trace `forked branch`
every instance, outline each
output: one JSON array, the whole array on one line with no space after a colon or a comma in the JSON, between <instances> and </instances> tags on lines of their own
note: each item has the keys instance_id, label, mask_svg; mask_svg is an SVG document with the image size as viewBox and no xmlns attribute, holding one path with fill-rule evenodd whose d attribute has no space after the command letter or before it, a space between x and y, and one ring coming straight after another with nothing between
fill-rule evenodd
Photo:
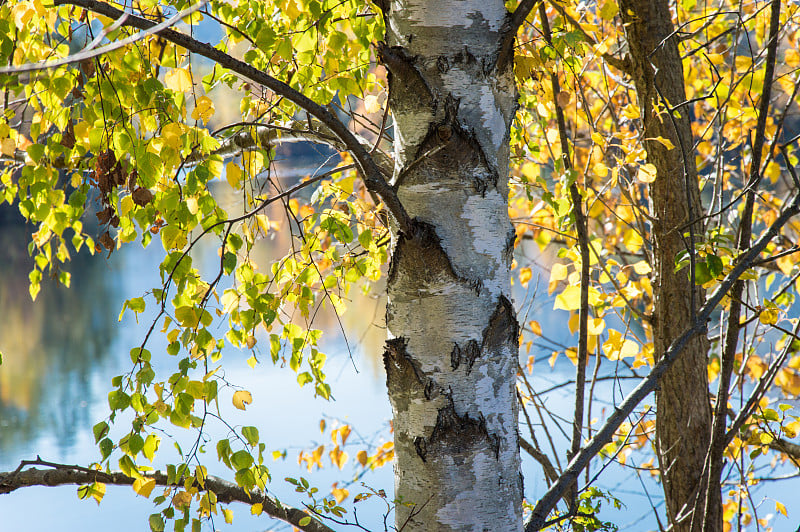
<instances>
[{"instance_id":1,"label":"forked branch","mask_svg":"<svg viewBox=\"0 0 800 532\"><path fill-rule=\"evenodd\" d=\"M172 29L165 29L156 33L162 38L191 52L207 58L223 67L267 88L290 101L324 124L346 147L353 157L362 175L365 186L379 197L397 223L400 230L408 232L411 227L411 220L396 193L384 178L380 168L369 153L342 122L329 110L315 102L286 83L275 78L249 64L235 58L210 45L185 34ZM73 5L115 19L128 16L122 25L147 30L156 25L154 22L122 11L108 4L94 0L55 0L54 5Z\"/></svg>"}]
</instances>

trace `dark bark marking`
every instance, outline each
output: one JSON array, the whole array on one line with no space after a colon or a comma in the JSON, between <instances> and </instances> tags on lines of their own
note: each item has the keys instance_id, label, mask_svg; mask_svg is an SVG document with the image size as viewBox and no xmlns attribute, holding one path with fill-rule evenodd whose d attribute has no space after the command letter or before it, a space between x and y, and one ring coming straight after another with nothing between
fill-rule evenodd
<instances>
[{"instance_id":1,"label":"dark bark marking","mask_svg":"<svg viewBox=\"0 0 800 532\"><path fill-rule=\"evenodd\" d=\"M453 59L455 63L473 64L476 63L476 57L471 53L466 45L465 45L463 49L454 55Z\"/></svg>"},{"instance_id":2,"label":"dark bark marking","mask_svg":"<svg viewBox=\"0 0 800 532\"><path fill-rule=\"evenodd\" d=\"M435 445L446 448L443 454L455 457L465 452L472 447L479 445L482 440L487 441L496 458L499 458L500 442L500 437L488 433L485 420L482 416L477 419L473 418L468 415L461 416L457 414L452 399L449 404L438 410L437 420L431 434L428 438L420 438L420 444L415 438L415 446L418 450L423 449L427 452L428 448Z\"/></svg>"},{"instance_id":3,"label":"dark bark marking","mask_svg":"<svg viewBox=\"0 0 800 532\"><path fill-rule=\"evenodd\" d=\"M450 70L450 65L448 60L446 56L439 56L437 59L437 67L440 73L445 73Z\"/></svg>"},{"instance_id":4,"label":"dark bark marking","mask_svg":"<svg viewBox=\"0 0 800 532\"><path fill-rule=\"evenodd\" d=\"M406 349L407 339L403 337L397 337L386 341L383 359L385 369L387 377L387 387L391 392L393 388L401 386L411 380L415 380L419 383L423 383L423 377L420 370L414 363L407 353Z\"/></svg>"},{"instance_id":5,"label":"dark bark marking","mask_svg":"<svg viewBox=\"0 0 800 532\"><path fill-rule=\"evenodd\" d=\"M455 344L452 352L451 353L451 366L452 370L456 370L464 360L467 364L467 374L470 373L475 361L481 355L481 349L476 340L473 339L468 341L464 347Z\"/></svg>"},{"instance_id":6,"label":"dark bark marking","mask_svg":"<svg viewBox=\"0 0 800 532\"><path fill-rule=\"evenodd\" d=\"M420 458L423 462L426 462L427 451L427 447L426 443L425 438L418 436L414 438L414 446L417 453Z\"/></svg>"},{"instance_id":7,"label":"dark bark marking","mask_svg":"<svg viewBox=\"0 0 800 532\"><path fill-rule=\"evenodd\" d=\"M407 397L412 393L422 388L422 393L426 400L431 400L443 392L434 379L426 377L424 373L406 351L407 339L402 337L392 339L387 340L383 356L383 360L387 378L387 387L391 396L398 397Z\"/></svg>"},{"instance_id":8,"label":"dark bark marking","mask_svg":"<svg viewBox=\"0 0 800 532\"><path fill-rule=\"evenodd\" d=\"M436 100L433 90L415 64L417 57L409 55L403 47L397 46L390 46L380 40L377 45L377 60L386 67L388 72L389 92L391 101L390 106L396 108L402 108L410 105L416 108L428 106L435 110Z\"/></svg>"},{"instance_id":9,"label":"dark bark marking","mask_svg":"<svg viewBox=\"0 0 800 532\"><path fill-rule=\"evenodd\" d=\"M505 296L501 295L498 300L497 306L489 321L489 324L483 332L482 350L488 352L492 352L500 348L506 344L516 344L519 336L519 326L513 306Z\"/></svg>"},{"instance_id":10,"label":"dark bark marking","mask_svg":"<svg viewBox=\"0 0 800 532\"><path fill-rule=\"evenodd\" d=\"M516 232L512 226L509 230L503 251L503 260L508 263L512 262L516 239L517 237Z\"/></svg>"},{"instance_id":11,"label":"dark bark marking","mask_svg":"<svg viewBox=\"0 0 800 532\"><path fill-rule=\"evenodd\" d=\"M423 166L430 172L457 172L461 175L471 175L473 189L483 197L489 187L496 187L499 177L495 169L490 166L484 152L473 131L465 129L459 122L458 117L459 100L448 94L444 102L445 115L442 120L430 123L426 136L417 147L414 157L415 165ZM472 169L483 169L489 174L489 178L485 180L476 177L477 172ZM398 179L395 188L399 185L402 180ZM400 174L405 178L405 170ZM425 171L419 173L425 176Z\"/></svg>"},{"instance_id":12,"label":"dark bark marking","mask_svg":"<svg viewBox=\"0 0 800 532\"><path fill-rule=\"evenodd\" d=\"M441 241L432 225L414 218L410 233L400 232L390 262L387 281L390 287L395 281L399 263L404 261L404 271L410 272L418 283L423 286L433 282L443 273L467 286L477 294L483 288L480 280L466 278L457 274L442 246Z\"/></svg>"}]
</instances>

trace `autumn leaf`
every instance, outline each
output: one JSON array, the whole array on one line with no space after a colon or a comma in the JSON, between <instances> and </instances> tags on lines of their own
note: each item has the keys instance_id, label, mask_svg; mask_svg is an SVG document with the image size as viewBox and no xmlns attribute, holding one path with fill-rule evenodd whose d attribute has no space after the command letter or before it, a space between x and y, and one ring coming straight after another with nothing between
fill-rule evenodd
<instances>
[{"instance_id":1,"label":"autumn leaf","mask_svg":"<svg viewBox=\"0 0 800 532\"><path fill-rule=\"evenodd\" d=\"M364 99L364 105L366 113L370 113L370 114L379 112L381 109L381 105L376 95L367 95Z\"/></svg>"},{"instance_id":2,"label":"autumn leaf","mask_svg":"<svg viewBox=\"0 0 800 532\"><path fill-rule=\"evenodd\" d=\"M241 183L242 171L240 167L234 162L231 162L226 165L225 176L226 174L226 179L230 186L234 189L238 189Z\"/></svg>"},{"instance_id":3,"label":"autumn leaf","mask_svg":"<svg viewBox=\"0 0 800 532\"><path fill-rule=\"evenodd\" d=\"M133 484L133 489L137 494L142 496L149 499L150 494L155 486L157 481L153 478L137 478Z\"/></svg>"},{"instance_id":4,"label":"autumn leaf","mask_svg":"<svg viewBox=\"0 0 800 532\"><path fill-rule=\"evenodd\" d=\"M637 179L644 183L651 183L655 181L656 177L657 170L654 164L648 163L641 166L640 167L637 174Z\"/></svg>"},{"instance_id":5,"label":"autumn leaf","mask_svg":"<svg viewBox=\"0 0 800 532\"><path fill-rule=\"evenodd\" d=\"M232 400L233 404L237 409L244 410L246 409L246 406L252 403L252 396L250 392L241 390L234 392Z\"/></svg>"},{"instance_id":6,"label":"autumn leaf","mask_svg":"<svg viewBox=\"0 0 800 532\"><path fill-rule=\"evenodd\" d=\"M344 488L338 488L338 483L334 483L332 487L331 492L337 502L337 503L341 504L349 495L349 491Z\"/></svg>"},{"instance_id":7,"label":"autumn leaf","mask_svg":"<svg viewBox=\"0 0 800 532\"><path fill-rule=\"evenodd\" d=\"M177 68L170 71L165 74L165 85L170 89L176 92L186 92L192 88L192 82L190 74L184 68Z\"/></svg>"},{"instance_id":8,"label":"autumn leaf","mask_svg":"<svg viewBox=\"0 0 800 532\"><path fill-rule=\"evenodd\" d=\"M362 467L366 466L368 459L368 455L366 451L365 450L361 450L357 452L356 458L359 463Z\"/></svg>"},{"instance_id":9,"label":"autumn leaf","mask_svg":"<svg viewBox=\"0 0 800 532\"><path fill-rule=\"evenodd\" d=\"M519 274L520 283L526 288L529 282L532 277L532 272L531 268L521 268Z\"/></svg>"}]
</instances>

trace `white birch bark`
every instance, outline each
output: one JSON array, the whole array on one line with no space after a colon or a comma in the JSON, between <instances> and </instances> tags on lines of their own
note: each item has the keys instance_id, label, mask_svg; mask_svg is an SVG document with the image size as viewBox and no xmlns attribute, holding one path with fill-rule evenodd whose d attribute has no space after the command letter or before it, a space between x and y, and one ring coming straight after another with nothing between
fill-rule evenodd
<instances>
[{"instance_id":1,"label":"white birch bark","mask_svg":"<svg viewBox=\"0 0 800 532\"><path fill-rule=\"evenodd\" d=\"M386 11L387 41L379 50L381 60L390 72L390 104L395 123L395 170L393 182L402 203L414 221L412 234L396 232L389 275L387 321L390 337L384 357L390 398L393 406L396 456L396 496L404 502L396 508L396 526L405 530L521 530L522 481L520 476L515 381L518 359L518 326L511 301L509 276L514 233L507 213L509 129L516 107L516 93L511 66L496 67L502 29L507 13L501 0L393 0Z\"/></svg>"}]
</instances>

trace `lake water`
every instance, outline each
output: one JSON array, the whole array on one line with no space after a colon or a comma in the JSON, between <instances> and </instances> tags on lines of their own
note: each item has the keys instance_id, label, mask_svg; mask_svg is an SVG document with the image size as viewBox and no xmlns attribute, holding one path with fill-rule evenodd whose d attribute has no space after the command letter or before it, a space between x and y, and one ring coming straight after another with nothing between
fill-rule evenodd
<instances>
[{"instance_id":1,"label":"lake water","mask_svg":"<svg viewBox=\"0 0 800 532\"><path fill-rule=\"evenodd\" d=\"M28 298L27 277L30 267L25 247L32 228L10 223L0 230L0 349L4 354L4 364L0 368L0 470L14 470L21 460L39 456L48 461L85 465L99 458L91 432L92 425L108 414L106 397L111 377L130 370L129 349L140 342L149 324L147 315L140 316L138 325L129 313L118 323L117 318L123 301L159 285L158 270L161 248L157 241L147 251L131 244L106 258L77 255L71 263L72 289L66 289L47 282L35 304ZM297 464L297 453L331 441L319 432L319 420L351 424L355 431L349 442L373 447L391 438L388 427L391 415L381 362L383 303L379 297L364 297L352 303L355 308L343 317L344 335L333 317L320 317L326 331L325 350L330 355L327 370L335 401L315 400L312 388L298 388L292 371L263 363L252 369L245 362L249 354L225 351L225 378L253 392L254 403L244 412L226 410L231 425L256 425L269 450L286 450L287 459L267 463L274 478L269 490L291 506L303 503L282 478L306 476L325 493L334 481L344 485L359 473L354 458L358 445L349 446L351 458L342 471L332 467L325 457L326 468L311 475ZM148 530L147 516L156 510L150 501L135 495L129 487L109 487L102 504L78 500L74 485L56 488L27 488L0 497L0 532L41 532L53 530L134 531ZM612 465L597 485L613 491L627 506L621 511L607 510L601 515L626 530L658 529L650 511L653 504L664 514L659 486L647 475ZM555 342L570 342L563 311L552 311L552 299L545 297L547 274L515 296L527 319L537 319ZM538 356L533 387L541 391L573 377L573 366L563 357L551 370L547 345L538 341L533 351ZM241 531L290 530L290 526L251 516L245 506L234 504L234 523L227 526L219 515L212 524L219 530ZM602 418L602 408L610 409L633 384L604 382L596 387L593 417ZM563 387L545 395L546 406L557 416L569 416L572 409L572 387ZM539 466L524 455L525 493L532 500L546 489ZM349 487L352 495L360 491L360 482L392 492L391 465L369 473ZM358 505L359 519L371 530L383 530L381 505L369 502ZM783 495L790 486L782 483L779 498L788 506L790 519L777 518L774 530L795 530L800 507ZM165 354L165 341L156 334L149 344L156 365L167 369L175 361ZM211 473L231 479L231 473L217 463L212 441L205 459ZM199 248L194 264L217 260L214 246ZM764 498L759 516L774 513L774 503ZM566 436L553 432L555 446L565 449ZM614 368L612 362L602 366L600 375L610 374ZM169 441L164 440L161 451L170 460ZM271 252L267 247L258 261L265 265ZM534 306L527 305L535 291L537 295Z\"/></svg>"}]
</instances>

